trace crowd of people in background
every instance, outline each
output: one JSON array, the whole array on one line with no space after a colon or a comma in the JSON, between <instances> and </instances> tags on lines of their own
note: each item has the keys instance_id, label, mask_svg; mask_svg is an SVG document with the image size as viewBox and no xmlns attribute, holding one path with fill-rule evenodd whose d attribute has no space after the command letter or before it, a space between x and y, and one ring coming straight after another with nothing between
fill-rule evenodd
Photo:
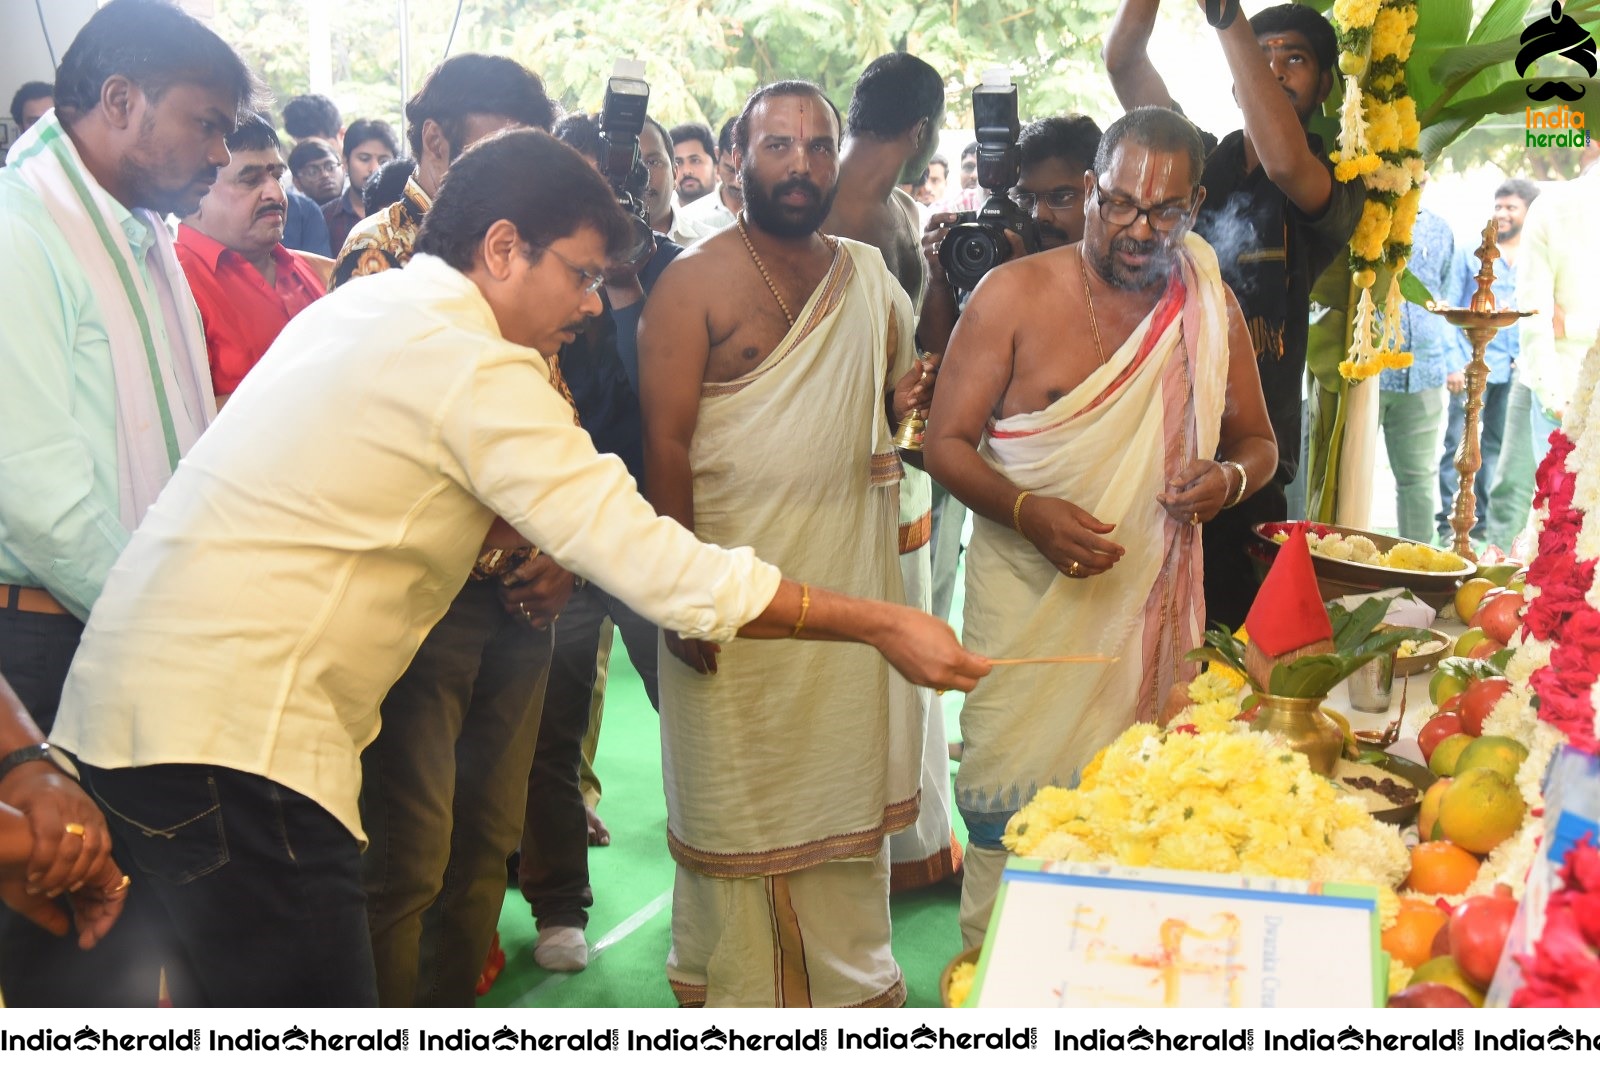
<instances>
[{"instance_id":1,"label":"crowd of people in background","mask_svg":"<svg viewBox=\"0 0 1600 1068\"><path fill-rule=\"evenodd\" d=\"M945 74L901 52L866 67L844 112L808 81L765 85L721 124L646 122L638 140L642 214L628 216L605 179L598 117L563 110L539 76L517 59L465 53L441 62L406 104L406 138L315 93L268 111L258 81L226 43L164 0L112 0L89 20L50 83L28 82L11 102L19 137L0 176L0 267L16 300L0 329L0 988L9 1005L153 1004L162 985L177 1004L470 1005L504 961L495 930L510 875L538 922L534 961L553 972L587 967L588 848L609 842L594 768L612 634L619 634L662 720L669 851L677 864L668 980L683 1005L895 1005L906 993L889 941L888 893L961 878L961 938L981 943L1005 858L1003 828L1041 785L1063 784L1133 719L1152 719L1208 620L1240 624L1257 584L1246 550L1254 523L1285 518L1300 462L1310 287L1342 254L1362 209L1359 186L1339 183L1309 126L1337 77L1333 29L1311 8L1282 4L1218 30L1244 123L1221 138L1194 128L1146 53L1158 0L1123 0L1106 38L1106 70L1126 115L1039 115L1021 128L1014 187L981 189L975 141L953 163L936 151L946 116ZM1553 193L1513 175L1489 195L1500 238L1499 301L1548 311L1490 346L1475 537L1508 549L1527 523L1534 467L1563 408L1598 302L1579 293L1596 173ZM1460 332L1412 306L1404 324L1412 368L1382 373L1380 413L1405 538L1447 541L1468 349ZM938 253L952 227L997 195L1031 218L1040 241L970 289L951 284ZM1426 209L1416 224L1412 271L1441 301L1467 303L1477 262ZM976 686L987 660L1066 650L1108 657L1052 676L998 675L963 706L961 743L948 745L938 691ZM964 652L945 624L971 513ZM923 454L895 448L896 424L930 411Z\"/></svg>"}]
</instances>

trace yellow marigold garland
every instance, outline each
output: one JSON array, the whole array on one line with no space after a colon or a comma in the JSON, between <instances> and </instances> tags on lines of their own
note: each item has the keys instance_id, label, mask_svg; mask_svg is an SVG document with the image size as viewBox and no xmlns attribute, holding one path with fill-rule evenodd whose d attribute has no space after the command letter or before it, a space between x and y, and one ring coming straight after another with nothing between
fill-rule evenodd
<instances>
[{"instance_id":1,"label":"yellow marigold garland","mask_svg":"<svg viewBox=\"0 0 1600 1068\"><path fill-rule=\"evenodd\" d=\"M1333 156L1335 178L1343 183L1361 179L1367 192L1363 214L1350 241L1350 267L1360 295L1354 313L1354 331L1347 359L1340 363L1341 376L1358 382L1385 369L1403 369L1411 364L1411 354L1402 350L1398 324L1403 302L1398 283L1408 257L1425 169L1418 149L1421 129L1414 101L1407 92L1404 66L1412 51L1418 14L1416 0L1335 0L1331 13L1340 43L1340 69L1346 76L1338 151ZM1380 319L1370 291L1382 267L1393 277Z\"/></svg>"}]
</instances>

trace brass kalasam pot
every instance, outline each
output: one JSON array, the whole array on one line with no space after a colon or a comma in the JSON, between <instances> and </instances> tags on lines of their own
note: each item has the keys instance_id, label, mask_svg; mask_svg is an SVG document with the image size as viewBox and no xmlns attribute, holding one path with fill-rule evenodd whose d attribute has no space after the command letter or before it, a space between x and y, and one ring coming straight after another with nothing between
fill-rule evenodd
<instances>
[{"instance_id":1,"label":"brass kalasam pot","mask_svg":"<svg viewBox=\"0 0 1600 1068\"><path fill-rule=\"evenodd\" d=\"M1332 774L1343 748L1343 735L1339 726L1320 710L1323 697L1299 698L1260 693L1255 717L1250 729L1276 734L1292 749L1305 755L1313 771L1326 777Z\"/></svg>"}]
</instances>

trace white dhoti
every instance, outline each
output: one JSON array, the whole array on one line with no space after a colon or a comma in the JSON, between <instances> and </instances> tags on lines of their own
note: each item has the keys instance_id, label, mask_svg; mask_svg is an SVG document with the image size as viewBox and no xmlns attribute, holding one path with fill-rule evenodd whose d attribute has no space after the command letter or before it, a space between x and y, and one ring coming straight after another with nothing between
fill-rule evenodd
<instances>
[{"instance_id":1,"label":"white dhoti","mask_svg":"<svg viewBox=\"0 0 1600 1068\"><path fill-rule=\"evenodd\" d=\"M941 699L934 690L919 687L916 692L925 726L921 774L921 804L916 822L890 838L891 892L902 892L936 885L961 870L962 852L951 831L951 783L948 740ZM932 481L923 471L907 467L901 484L900 561L906 604L929 612L932 593L931 561Z\"/></svg>"},{"instance_id":2,"label":"white dhoti","mask_svg":"<svg viewBox=\"0 0 1600 1068\"><path fill-rule=\"evenodd\" d=\"M664 652L660 660L661 718L670 851L678 863L669 976L680 1002L715 1005L885 1004L903 1001L903 982L889 949L887 836L916 820L924 722L916 691L870 647L838 643L734 641L723 644L716 675L701 676ZM885 411L884 391L913 361L911 308L873 247L842 240L830 270L780 345L756 369L735 381L705 385L691 451L696 533L710 543L750 547L792 578L862 597L899 601L903 595L897 539L901 469Z\"/></svg>"},{"instance_id":3,"label":"white dhoti","mask_svg":"<svg viewBox=\"0 0 1600 1068\"><path fill-rule=\"evenodd\" d=\"M1094 654L1117 658L1107 663L1006 667L993 672L966 700L962 714L963 758L956 778L957 802L969 831L968 868L963 885L963 936L969 946L981 940L1004 854L1000 839L1008 820L1042 785L1074 785L1085 763L1135 721L1152 721L1167 689L1187 671L1182 656L1201 642L1204 612L1199 526L1173 520L1156 500L1167 484L1192 459L1215 455L1226 391L1228 363L1226 294L1210 246L1190 236L1172 286L1120 349L1078 387L1043 410L991 423L979 454L1023 491L1071 501L1116 529L1108 536L1127 551L1110 571L1084 579L1067 578L1011 527L976 517L968 558L964 643L976 653L993 658Z\"/></svg>"}]
</instances>

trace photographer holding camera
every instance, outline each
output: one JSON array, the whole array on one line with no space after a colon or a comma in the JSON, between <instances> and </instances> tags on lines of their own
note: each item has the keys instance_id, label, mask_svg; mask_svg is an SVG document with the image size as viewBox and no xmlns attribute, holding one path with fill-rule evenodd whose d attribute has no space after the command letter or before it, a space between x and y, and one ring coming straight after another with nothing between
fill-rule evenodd
<instances>
[{"instance_id":1,"label":"photographer holding camera","mask_svg":"<svg viewBox=\"0 0 1600 1068\"><path fill-rule=\"evenodd\" d=\"M572 972L587 967L586 925L593 895L587 862L588 844L609 844L605 827L583 797L580 770L586 733L597 728L601 707L592 699L597 686L604 688L596 663L603 643L609 647L611 621L616 624L653 707L657 704L657 627L607 591L588 584L576 590L553 625L554 647L531 770L516 881L537 922L534 961L546 970ZM640 486L644 480L641 419L638 392L637 326L645 299L660 274L684 249L658 234L644 263L607 272L602 311L559 353L580 422L599 452L617 454ZM649 167L650 183L638 197L629 187L637 182L636 162L672 152L666 132L621 93L607 92L608 107L599 119L585 114L568 115L556 125L555 138L573 147L609 180L634 224L654 222L656 207L670 196L669 168ZM636 241L646 237L635 224Z\"/></svg>"},{"instance_id":2,"label":"photographer holding camera","mask_svg":"<svg viewBox=\"0 0 1600 1068\"><path fill-rule=\"evenodd\" d=\"M1176 112L1144 107L1112 123L1080 188L1088 207L1081 242L1001 264L977 287L952 336L925 441L927 470L976 514L968 570L963 640L989 658L1101 654L1105 662L1064 665L1046 680L1038 673L998 674L966 700L961 715L964 750L956 782L957 805L969 830L960 922L966 946L981 943L1006 857L1001 837L1010 818L1039 786L1073 784L1087 760L1134 721L1149 721L1202 634L1201 525L1269 479L1277 459L1248 331L1208 245L1187 233L1202 202L1203 147L1197 130Z\"/></svg>"}]
</instances>

